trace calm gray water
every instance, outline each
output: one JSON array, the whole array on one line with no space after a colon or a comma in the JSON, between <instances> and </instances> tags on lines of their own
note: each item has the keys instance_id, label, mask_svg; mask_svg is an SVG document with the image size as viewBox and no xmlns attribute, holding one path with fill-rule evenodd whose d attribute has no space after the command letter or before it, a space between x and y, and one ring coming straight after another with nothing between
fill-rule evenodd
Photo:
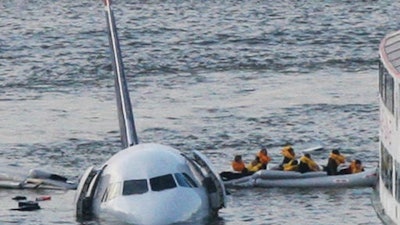
<instances>
[{"instance_id":1,"label":"calm gray water","mask_svg":"<svg viewBox=\"0 0 400 225\"><path fill-rule=\"evenodd\" d=\"M314 154L314 158L324 164L331 149L338 149L350 159L360 158L368 168L378 164L378 141L377 52L380 39L386 34L399 29L399 1L328 1L271 1L227 1L115 1L114 6L138 129L141 142L155 142L171 145L183 151L200 150L209 157L219 171L228 170L230 161L235 154L242 154L248 162L260 146L267 146L274 162L280 162L279 149L289 142L298 150L320 143L325 147L324 151ZM105 30L105 20L101 1L2 0L0 5L0 160L2 167L22 172L31 168L44 168L75 179L90 165L99 165L120 149L112 76ZM370 202L371 188L355 189L232 189L227 208L221 210L218 219L209 224L228 225L249 224L380 224ZM0 190L0 224L79 224L74 217L73 192ZM43 194L50 194L53 200L41 203L42 210L34 212L9 211L17 204L10 199L16 195L25 195L32 198ZM109 224L103 221L93 221L85 224Z\"/></svg>"}]
</instances>

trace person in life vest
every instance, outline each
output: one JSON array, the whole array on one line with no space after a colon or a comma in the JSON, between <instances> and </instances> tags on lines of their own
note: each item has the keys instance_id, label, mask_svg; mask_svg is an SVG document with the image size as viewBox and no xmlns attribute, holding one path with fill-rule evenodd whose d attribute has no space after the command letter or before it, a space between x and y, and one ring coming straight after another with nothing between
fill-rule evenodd
<instances>
[{"instance_id":1,"label":"person in life vest","mask_svg":"<svg viewBox=\"0 0 400 225\"><path fill-rule=\"evenodd\" d=\"M360 160L356 159L357 160L353 160L350 165L346 168L340 171L339 174L352 174L362 172L364 171L364 167L362 166L362 162Z\"/></svg>"},{"instance_id":2,"label":"person in life vest","mask_svg":"<svg viewBox=\"0 0 400 225\"><path fill-rule=\"evenodd\" d=\"M242 156L240 155L235 155L234 159L231 164L233 170L237 172L245 173L248 172L244 162L243 163Z\"/></svg>"},{"instance_id":3,"label":"person in life vest","mask_svg":"<svg viewBox=\"0 0 400 225\"><path fill-rule=\"evenodd\" d=\"M234 159L231 163L232 168L234 172L228 171L224 171L220 173L220 176L223 181L231 180L233 179L237 179L246 176L251 175L252 173L248 171L246 167L244 161L243 163L242 156L240 155L235 155Z\"/></svg>"},{"instance_id":4,"label":"person in life vest","mask_svg":"<svg viewBox=\"0 0 400 225\"><path fill-rule=\"evenodd\" d=\"M327 165L325 168L327 175L335 175L339 174L337 170L339 165L345 163L345 156L341 155L339 151L340 150L332 150L332 151L329 157Z\"/></svg>"},{"instance_id":5,"label":"person in life vest","mask_svg":"<svg viewBox=\"0 0 400 225\"><path fill-rule=\"evenodd\" d=\"M252 172L253 173L258 171L262 168L262 164L259 157L257 155L254 160L246 167L248 171L248 172Z\"/></svg>"},{"instance_id":6,"label":"person in life vest","mask_svg":"<svg viewBox=\"0 0 400 225\"><path fill-rule=\"evenodd\" d=\"M283 165L283 171L297 171L298 169L298 161L295 159L292 160L287 163Z\"/></svg>"},{"instance_id":7,"label":"person in life vest","mask_svg":"<svg viewBox=\"0 0 400 225\"><path fill-rule=\"evenodd\" d=\"M271 157L269 156L268 155L267 149L266 148L262 148L257 154L258 158L259 156L260 161L262 164L261 170L262 169L267 169L267 166L270 161L271 161Z\"/></svg>"},{"instance_id":8,"label":"person in life vest","mask_svg":"<svg viewBox=\"0 0 400 225\"><path fill-rule=\"evenodd\" d=\"M320 169L317 163L312 159L310 154L306 153L305 155L300 158L300 162L298 166L298 172L304 173L307 172L319 171Z\"/></svg>"},{"instance_id":9,"label":"person in life vest","mask_svg":"<svg viewBox=\"0 0 400 225\"><path fill-rule=\"evenodd\" d=\"M281 164L279 165L279 169L283 170L284 169L284 165L290 162L294 162L291 160L295 160L295 154L294 149L290 146L285 146L281 151L281 153L283 156L284 157Z\"/></svg>"},{"instance_id":10,"label":"person in life vest","mask_svg":"<svg viewBox=\"0 0 400 225\"><path fill-rule=\"evenodd\" d=\"M362 172L364 171L364 167L362 165L361 161L357 159L355 160L353 160L349 167L350 171L352 174Z\"/></svg>"}]
</instances>

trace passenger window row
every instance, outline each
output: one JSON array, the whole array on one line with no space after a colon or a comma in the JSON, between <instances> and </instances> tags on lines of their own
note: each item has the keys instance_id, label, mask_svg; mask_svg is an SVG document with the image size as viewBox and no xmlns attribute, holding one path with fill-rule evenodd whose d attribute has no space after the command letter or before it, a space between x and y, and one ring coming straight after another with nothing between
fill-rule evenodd
<instances>
[{"instance_id":1,"label":"passenger window row","mask_svg":"<svg viewBox=\"0 0 400 225\"><path fill-rule=\"evenodd\" d=\"M194 180L186 173L175 173L174 176L171 174L164 175L152 178L148 180L146 179L128 180L124 181L122 187L121 191L121 182L111 183L107 188L102 198L102 202L108 201L122 194L122 195L126 196L128 195L143 194L149 191L149 185L152 191L161 191L174 188L178 185L182 187L191 188L197 188L198 186Z\"/></svg>"}]
</instances>

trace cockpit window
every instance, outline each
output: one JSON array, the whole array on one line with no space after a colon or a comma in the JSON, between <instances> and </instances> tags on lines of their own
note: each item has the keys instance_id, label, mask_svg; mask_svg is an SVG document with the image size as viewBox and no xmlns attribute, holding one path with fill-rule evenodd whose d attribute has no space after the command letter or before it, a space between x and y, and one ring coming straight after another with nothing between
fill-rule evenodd
<instances>
[{"instance_id":1,"label":"cockpit window","mask_svg":"<svg viewBox=\"0 0 400 225\"><path fill-rule=\"evenodd\" d=\"M184 173L183 174L184 176L191 185L193 187L198 187L198 185L196 183L188 174Z\"/></svg>"},{"instance_id":2,"label":"cockpit window","mask_svg":"<svg viewBox=\"0 0 400 225\"><path fill-rule=\"evenodd\" d=\"M124 181L123 188L123 195L127 195L142 194L147 192L148 190L147 180L145 179L141 179L139 180L128 180Z\"/></svg>"},{"instance_id":3,"label":"cockpit window","mask_svg":"<svg viewBox=\"0 0 400 225\"><path fill-rule=\"evenodd\" d=\"M156 191L160 191L177 187L177 186L173 177L172 174L162 175L164 176L155 177L150 179L151 190Z\"/></svg>"},{"instance_id":4,"label":"cockpit window","mask_svg":"<svg viewBox=\"0 0 400 225\"><path fill-rule=\"evenodd\" d=\"M189 175L185 173L175 173L175 177L179 185L179 186L186 187L197 187L197 185Z\"/></svg>"}]
</instances>

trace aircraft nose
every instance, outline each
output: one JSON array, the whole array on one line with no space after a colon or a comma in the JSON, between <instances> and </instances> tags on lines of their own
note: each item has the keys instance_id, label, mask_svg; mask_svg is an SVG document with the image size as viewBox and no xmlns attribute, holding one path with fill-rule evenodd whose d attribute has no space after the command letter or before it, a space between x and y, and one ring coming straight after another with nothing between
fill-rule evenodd
<instances>
[{"instance_id":1,"label":"aircraft nose","mask_svg":"<svg viewBox=\"0 0 400 225\"><path fill-rule=\"evenodd\" d=\"M203 218L208 214L208 200L192 190L188 191L175 189L177 190L170 190L159 192L152 192L138 196L127 196L114 200L112 206L113 210L123 214L124 221L134 224L153 225L161 225L193 221Z\"/></svg>"}]
</instances>

